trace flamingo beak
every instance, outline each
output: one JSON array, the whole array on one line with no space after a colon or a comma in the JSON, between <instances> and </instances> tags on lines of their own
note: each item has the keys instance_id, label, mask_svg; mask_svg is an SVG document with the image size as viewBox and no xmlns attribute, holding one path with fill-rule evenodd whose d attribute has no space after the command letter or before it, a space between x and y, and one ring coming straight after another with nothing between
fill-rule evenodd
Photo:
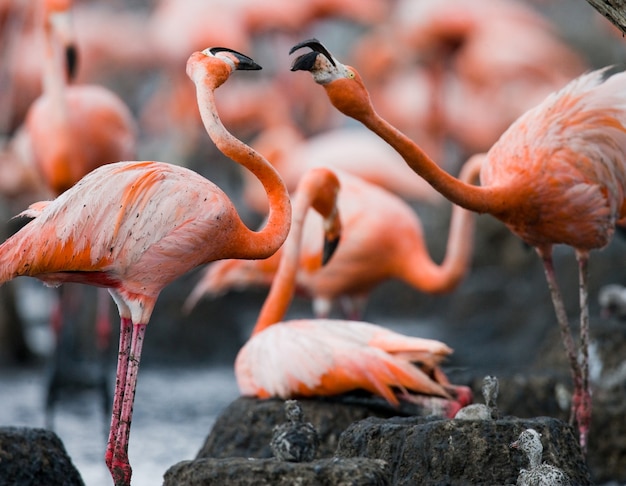
<instances>
[{"instance_id":1,"label":"flamingo beak","mask_svg":"<svg viewBox=\"0 0 626 486\"><path fill-rule=\"evenodd\" d=\"M76 46L74 33L72 23L72 12L68 10L62 10L50 14L49 21L52 27L59 37L64 47L64 53L66 61L66 73L69 80L75 79L77 73L78 61L78 50Z\"/></svg>"},{"instance_id":2,"label":"flamingo beak","mask_svg":"<svg viewBox=\"0 0 626 486\"><path fill-rule=\"evenodd\" d=\"M78 61L78 51L76 45L72 43L66 46L65 49L66 65L68 78L71 80L75 79L77 71Z\"/></svg>"},{"instance_id":3,"label":"flamingo beak","mask_svg":"<svg viewBox=\"0 0 626 486\"><path fill-rule=\"evenodd\" d=\"M214 55L219 52L227 52L233 55L237 59L236 68L238 70L260 70L263 68L249 57L232 49L221 47L214 47L209 49L210 53Z\"/></svg>"},{"instance_id":4,"label":"flamingo beak","mask_svg":"<svg viewBox=\"0 0 626 486\"><path fill-rule=\"evenodd\" d=\"M317 39L313 38L299 43L295 45L290 49L289 54L291 54L300 49L308 46L313 51L302 55L295 59L294 63L292 64L291 71L303 70L310 71L314 68L316 57L320 54L325 56L333 66L337 66L331 54Z\"/></svg>"},{"instance_id":5,"label":"flamingo beak","mask_svg":"<svg viewBox=\"0 0 626 486\"><path fill-rule=\"evenodd\" d=\"M333 255L339 244L340 236L336 235L337 236L331 237L325 236L323 245L322 264L323 266L326 265Z\"/></svg>"}]
</instances>

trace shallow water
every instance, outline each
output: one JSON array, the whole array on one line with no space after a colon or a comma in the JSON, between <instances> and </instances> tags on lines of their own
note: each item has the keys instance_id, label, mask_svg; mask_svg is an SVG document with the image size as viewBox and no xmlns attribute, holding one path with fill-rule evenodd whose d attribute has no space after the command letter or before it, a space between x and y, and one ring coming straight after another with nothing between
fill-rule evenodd
<instances>
[{"instance_id":1,"label":"shallow water","mask_svg":"<svg viewBox=\"0 0 626 486\"><path fill-rule=\"evenodd\" d=\"M153 486L162 484L164 472L172 465L182 460L195 458L219 413L238 395L232 367L174 368L143 367L139 374L129 449L130 462L133 468L133 486ZM64 398L55 409L54 430L58 434L87 486L111 485L112 481L104 462L104 455L109 417L103 417L100 398L95 391L87 391L72 399ZM0 426L21 426L44 427L44 372L41 368L0 370L0 389L2 393L2 406L0 410Z\"/></svg>"}]
</instances>

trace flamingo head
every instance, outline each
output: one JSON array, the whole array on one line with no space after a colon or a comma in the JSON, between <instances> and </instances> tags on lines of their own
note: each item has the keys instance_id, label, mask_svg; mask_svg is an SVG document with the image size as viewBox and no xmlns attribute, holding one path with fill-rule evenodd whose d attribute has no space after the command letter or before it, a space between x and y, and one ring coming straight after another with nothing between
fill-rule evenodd
<instances>
[{"instance_id":1,"label":"flamingo head","mask_svg":"<svg viewBox=\"0 0 626 486\"><path fill-rule=\"evenodd\" d=\"M311 73L315 82L324 87L331 102L337 109L346 115L361 120L373 112L369 94L358 72L352 67L341 63L316 39L309 39L293 46L289 54L307 46L311 51L297 57L292 64L291 71L303 70Z\"/></svg>"},{"instance_id":2,"label":"flamingo head","mask_svg":"<svg viewBox=\"0 0 626 486\"><path fill-rule=\"evenodd\" d=\"M186 72L189 77L195 81L206 78L212 81L212 88L215 89L222 85L235 70L259 70L263 68L249 57L234 50L222 47L213 47L192 53L187 62Z\"/></svg>"},{"instance_id":3,"label":"flamingo head","mask_svg":"<svg viewBox=\"0 0 626 486\"><path fill-rule=\"evenodd\" d=\"M48 35L56 36L64 51L67 79L72 80L76 77L78 62L78 51L76 45L75 36L72 24L72 0L45 0L43 4L44 26Z\"/></svg>"}]
</instances>

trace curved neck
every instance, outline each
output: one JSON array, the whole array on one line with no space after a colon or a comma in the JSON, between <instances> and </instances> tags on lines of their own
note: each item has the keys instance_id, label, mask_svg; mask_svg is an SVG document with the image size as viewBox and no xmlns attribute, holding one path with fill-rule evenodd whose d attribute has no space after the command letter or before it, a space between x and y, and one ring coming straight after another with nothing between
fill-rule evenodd
<instances>
[{"instance_id":1,"label":"curved neck","mask_svg":"<svg viewBox=\"0 0 626 486\"><path fill-rule=\"evenodd\" d=\"M425 246L415 247L413 259L409 261L403 260L399 267L405 281L414 287L425 292L433 293L448 292L457 286L467 273L473 251L474 242L475 216L473 212L453 204L445 256L440 266L431 259ZM460 173L460 181L470 185L478 176L486 155L480 154L469 159L463 166Z\"/></svg>"},{"instance_id":2,"label":"curved neck","mask_svg":"<svg viewBox=\"0 0 626 486\"><path fill-rule=\"evenodd\" d=\"M452 202L467 209L480 213L498 214L502 212L504 208L499 206L502 198L493 198L494 189L476 186L465 183L454 177L442 169L414 142L401 132L379 116L372 107L368 110L361 113L359 120L368 128L378 135L396 150L416 173L423 178L445 197Z\"/></svg>"},{"instance_id":3,"label":"curved neck","mask_svg":"<svg viewBox=\"0 0 626 486\"><path fill-rule=\"evenodd\" d=\"M331 219L337 221L337 192L339 183L334 173L325 169L315 169L306 173L299 182L294 201L293 221L288 239L282 249L282 255L268 295L265 301L253 330L252 335L260 332L283 319L291 303L295 291L296 277L299 265L302 238L306 216L311 207L324 218L325 232L332 231L327 225Z\"/></svg>"},{"instance_id":4,"label":"curved neck","mask_svg":"<svg viewBox=\"0 0 626 486\"><path fill-rule=\"evenodd\" d=\"M220 151L229 158L248 169L262 184L267 194L269 206L269 213L266 224L261 230L254 232L241 223L239 238L240 244L234 241L230 249L238 249L224 256L230 258L260 259L269 257L278 250L286 238L291 224L291 205L288 192L278 172L257 152L239 140L226 130L219 118L215 102L214 89L205 81L199 79L196 83L197 99L201 117L208 134Z\"/></svg>"},{"instance_id":5,"label":"curved neck","mask_svg":"<svg viewBox=\"0 0 626 486\"><path fill-rule=\"evenodd\" d=\"M470 259L473 253L474 241L475 215L470 211L458 205L453 205L452 210L449 233L445 256L441 266L442 272L446 278L446 288L441 290L450 290L459 283L466 273L470 263ZM459 182L469 187L476 187L472 183L478 178L482 165L486 158L486 154L478 154L469 159L463 166L459 175Z\"/></svg>"}]
</instances>

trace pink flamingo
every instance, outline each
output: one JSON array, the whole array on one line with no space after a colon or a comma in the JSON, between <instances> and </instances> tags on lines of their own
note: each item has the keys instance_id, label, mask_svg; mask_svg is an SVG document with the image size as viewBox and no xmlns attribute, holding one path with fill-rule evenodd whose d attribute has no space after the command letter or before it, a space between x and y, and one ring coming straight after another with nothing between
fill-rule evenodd
<instances>
[{"instance_id":1,"label":"pink flamingo","mask_svg":"<svg viewBox=\"0 0 626 486\"><path fill-rule=\"evenodd\" d=\"M588 432L591 420L591 396L589 380L588 347L589 322L587 281L589 252L609 244L616 224L626 219L626 126L626 73L618 73L604 80L605 70L595 71L581 76L520 117L502 136L488 152L480 174L481 187L463 183L443 170L417 145L377 114L371 102L366 88L356 70L337 61L320 42L314 39L295 45L290 52L309 46L313 51L300 56L293 63L292 70L309 70L315 81L323 86L331 102L339 111L359 121L385 140L401 154L409 166L452 202L473 211L491 214L503 222L526 243L535 248L542 260L571 370L574 384L572 415L578 426L581 447L586 450ZM580 311L580 363L553 267L552 248L555 244L566 244L574 248L579 267Z\"/></svg>"},{"instance_id":2,"label":"pink flamingo","mask_svg":"<svg viewBox=\"0 0 626 486\"><path fill-rule=\"evenodd\" d=\"M235 374L242 395L263 398L275 396L286 398L301 396L326 396L362 389L385 398L392 405L399 405L397 391L401 390L401 397L432 407L438 406L451 416L462 406L451 397L458 394L460 400L468 400L470 395L464 387L452 387L438 365L452 350L442 342L402 335L367 322L321 319L282 320L291 302L294 290L305 216L310 206L316 210L324 220L325 241L336 242L341 231L340 212L337 205L337 195L340 190L340 181L333 172L324 168L316 168L306 173L300 182L294 204L292 229L284 247L276 276L249 340L238 353L235 364ZM409 394L409 391L431 396L426 397ZM412 362L420 362L425 370L415 366Z\"/></svg>"},{"instance_id":3,"label":"pink flamingo","mask_svg":"<svg viewBox=\"0 0 626 486\"><path fill-rule=\"evenodd\" d=\"M128 456L128 443L137 376L146 327L160 291L176 278L199 265L221 258L267 258L280 247L287 235L291 220L291 207L288 194L278 174L263 157L230 134L221 123L215 108L214 92L236 70L261 69L253 60L235 51L223 48L213 48L191 54L187 64L187 73L196 86L197 101L206 130L216 145L228 157L252 171L264 182L270 202L270 211L266 226L257 233L246 227L229 198L214 184L194 172L176 165L152 161L122 162L104 165L90 173L53 201L36 203L21 214L35 218L0 246L0 283L22 275L36 277L49 285L76 282L108 288L119 309L121 324L119 357L106 462L116 485L130 485L131 471Z\"/></svg>"}]
</instances>

